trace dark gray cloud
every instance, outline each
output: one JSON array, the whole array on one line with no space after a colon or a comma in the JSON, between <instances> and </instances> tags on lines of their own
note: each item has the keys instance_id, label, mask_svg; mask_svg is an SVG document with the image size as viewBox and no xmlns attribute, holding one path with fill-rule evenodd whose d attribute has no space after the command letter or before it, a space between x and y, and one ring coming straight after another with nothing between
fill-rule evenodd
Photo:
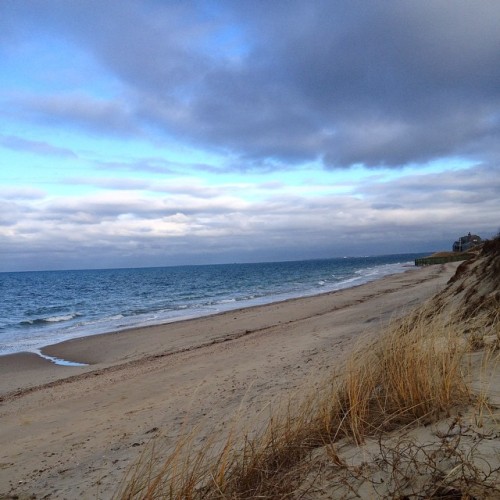
<instances>
[{"instance_id":1,"label":"dark gray cloud","mask_svg":"<svg viewBox=\"0 0 500 500\"><path fill-rule=\"evenodd\" d=\"M321 157L327 167L347 167L354 164L395 167L453 155L498 156L500 93L500 3L490 0L478 2L437 0L372 2L366 1L254 1L222 2L159 2L105 1L3 2L3 13L17 29L18 36L26 36L28 27L38 32L44 30L90 53L101 69L120 81L127 91L111 103L82 102L81 107L67 98L50 96L30 105L36 112L62 120L70 120L115 133L144 133L151 130L231 153L245 165L272 167Z\"/></svg>"}]
</instances>

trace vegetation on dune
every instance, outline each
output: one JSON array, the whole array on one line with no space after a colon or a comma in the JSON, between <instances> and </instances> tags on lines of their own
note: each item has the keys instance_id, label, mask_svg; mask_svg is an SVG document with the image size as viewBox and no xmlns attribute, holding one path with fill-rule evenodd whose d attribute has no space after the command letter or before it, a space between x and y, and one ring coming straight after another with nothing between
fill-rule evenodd
<instances>
[{"instance_id":1,"label":"vegetation on dune","mask_svg":"<svg viewBox=\"0 0 500 500\"><path fill-rule=\"evenodd\" d=\"M213 440L196 447L196 432L189 433L165 458L152 446L131 471L117 496L122 499L145 498L199 499L302 498L319 498L319 491L336 491L334 498L359 498L361 489L368 484L375 495L392 498L497 498L500 494L500 465L490 464L480 455L479 444L491 437L464 423L459 411L473 407L477 416L488 412L493 415L486 398L473 393L469 381L468 361L471 348L489 346L489 361L498 357L500 342L499 302L500 294L500 238L485 244L478 257L461 265L445 290L428 303L383 332L375 342L355 350L342 368L334 372L318 386L302 390L302 396L291 399L285 407L275 411L262 432L245 433L240 430L229 432L222 445ZM361 447L371 440L377 443L377 457L370 466L349 464L338 448L349 443ZM401 434L394 438L394 432L436 422L448 417L449 429L441 432L434 443L424 443Z\"/></svg>"}]
</instances>

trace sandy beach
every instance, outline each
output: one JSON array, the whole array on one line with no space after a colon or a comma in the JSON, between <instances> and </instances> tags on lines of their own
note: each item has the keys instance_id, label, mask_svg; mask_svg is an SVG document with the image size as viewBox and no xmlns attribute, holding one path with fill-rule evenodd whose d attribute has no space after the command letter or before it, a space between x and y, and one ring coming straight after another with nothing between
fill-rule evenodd
<instances>
[{"instance_id":1,"label":"sandy beach","mask_svg":"<svg viewBox=\"0 0 500 500\"><path fill-rule=\"evenodd\" d=\"M34 354L24 353L0 357L0 497L70 498L110 498L127 471L138 458L153 436L161 435L167 446L191 425L199 424L208 433L228 423L238 411L249 419L302 384L305 379L313 380L330 367L339 364L355 343L378 331L382 325L412 309L442 289L459 264L453 263L408 271L360 286L335 292L163 325L77 339L44 348L45 355L87 364L81 367L58 366Z\"/></svg>"}]
</instances>

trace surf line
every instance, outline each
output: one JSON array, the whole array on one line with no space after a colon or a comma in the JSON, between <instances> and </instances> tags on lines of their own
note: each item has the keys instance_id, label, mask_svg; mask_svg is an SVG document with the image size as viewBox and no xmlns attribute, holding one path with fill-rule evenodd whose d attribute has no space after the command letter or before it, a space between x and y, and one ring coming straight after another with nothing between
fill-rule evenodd
<instances>
[{"instance_id":1,"label":"surf line","mask_svg":"<svg viewBox=\"0 0 500 500\"><path fill-rule=\"evenodd\" d=\"M49 361L54 364L61 366L81 367L85 366L89 366L89 364L70 361L60 358L49 356L45 354L42 353L41 350L37 349L33 351L33 352L39 356Z\"/></svg>"}]
</instances>

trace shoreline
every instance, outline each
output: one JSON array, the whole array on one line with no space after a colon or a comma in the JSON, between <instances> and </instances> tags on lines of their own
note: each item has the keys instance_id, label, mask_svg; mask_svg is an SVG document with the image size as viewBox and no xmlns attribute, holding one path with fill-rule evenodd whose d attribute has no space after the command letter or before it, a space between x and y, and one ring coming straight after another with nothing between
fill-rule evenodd
<instances>
[{"instance_id":1,"label":"shoreline","mask_svg":"<svg viewBox=\"0 0 500 500\"><path fill-rule=\"evenodd\" d=\"M186 330L192 322L197 329L197 323L209 322L214 319L254 311L257 315L269 308L283 306L288 307L295 303L299 306L303 303L340 294L414 272L421 272L421 268L409 266L405 271L385 275L379 278L355 285L319 293L288 298L260 304L240 307L198 316L186 317L152 325L134 326L114 331L84 335L46 345L31 351L23 351L0 355L0 377L4 376L8 371L14 369L17 373L20 366L30 371L41 368L44 373L55 367L61 377L75 373L75 368L83 368L82 372L90 371L98 365L119 363L124 360L129 363L131 357L139 357L148 353L137 354L130 344L140 340L138 336L151 334L154 338L168 330L174 330L175 339L163 339L174 340L178 348L159 354L163 356L204 347L211 344L235 339L254 332L256 330L247 328L222 338L210 336L207 338L191 339L187 343L179 345L178 330ZM0 381L0 399L5 391ZM104 343L105 347L100 349L98 345ZM17 392L23 388L16 387ZM340 307L348 307L348 303Z\"/></svg>"},{"instance_id":2,"label":"shoreline","mask_svg":"<svg viewBox=\"0 0 500 500\"><path fill-rule=\"evenodd\" d=\"M305 318L323 311L327 306L329 313L352 305L351 295L358 290L372 290L374 296L384 292L385 284L409 275L421 276L424 282L437 269L410 267L406 271L387 275L362 284L308 296L296 297L264 304L238 308L206 315L182 319L159 324L143 326L73 338L42 347L39 352L25 351L0 356L0 400L11 393L20 394L35 387L52 383L60 379L77 377L96 370L108 370L120 365L128 365L151 356L164 357L228 341L292 321L303 319L298 311L306 309ZM225 330L221 332L214 332L214 326L221 322L227 323ZM336 302L335 307L328 307L332 299ZM284 317L280 319L277 313L281 310ZM63 363L56 363L49 358L61 360ZM363 301L369 300L371 296L364 296ZM257 317L271 318L258 321Z\"/></svg>"},{"instance_id":3,"label":"shoreline","mask_svg":"<svg viewBox=\"0 0 500 500\"><path fill-rule=\"evenodd\" d=\"M264 308L278 304L296 301L335 294L363 286L398 275L420 270L416 267L407 263L405 270L392 273L354 285L347 285L344 283L338 288L330 290L295 296L291 296L249 305L244 305L212 312L202 313L172 318L158 323L147 324L135 326L127 326L118 329L96 333L85 334L63 340L53 342L28 350L18 351L10 353L0 354L0 368L2 363L2 359L13 356L19 358L23 355L35 355L49 362L58 366L77 366L81 364L88 365L92 365L96 362L62 358L60 356L49 354L53 349L65 344L85 339L91 339L111 335L118 335L124 333L136 331L145 331L169 325L198 320L226 314L237 313L244 310L258 308ZM247 304L253 300L246 300Z\"/></svg>"},{"instance_id":4,"label":"shoreline","mask_svg":"<svg viewBox=\"0 0 500 500\"><path fill-rule=\"evenodd\" d=\"M193 307L193 304L176 308L156 311L157 317L149 318L138 315L122 316L123 310L109 311L105 317L98 316L73 325L72 320L86 314L73 311L67 315L56 316L47 320L40 318L33 321L44 324L28 332L19 332L20 337L16 339L16 334L6 330L6 343L9 347L0 353L0 357L24 352L37 353L47 347L56 344L75 339L125 331L132 329L144 328L200 318L227 312L236 311L244 308L264 306L279 302L316 296L329 293L333 293L372 282L394 274L404 273L416 267L410 261L403 263L378 264L374 269L378 271L373 275L369 274L351 277L342 281L312 288L307 287L301 290L279 291L271 294L225 299L218 302L208 302L202 301ZM370 271L371 267L363 270Z\"/></svg>"},{"instance_id":5,"label":"shoreline","mask_svg":"<svg viewBox=\"0 0 500 500\"><path fill-rule=\"evenodd\" d=\"M0 358L0 444L0 496L12 492L62 498L88 497L111 498L118 484L153 436L162 433L166 447L193 425L200 426L208 437L216 429L226 429L237 413L244 423L263 416L266 407L300 387L307 380L314 384L333 365L341 364L355 344L378 333L382 327L433 296L446 285L458 265L446 264L392 275L358 286L320 295L231 311L196 319L71 340L44 348L43 354L93 364L85 367L58 366L33 354L10 355Z\"/></svg>"}]
</instances>

